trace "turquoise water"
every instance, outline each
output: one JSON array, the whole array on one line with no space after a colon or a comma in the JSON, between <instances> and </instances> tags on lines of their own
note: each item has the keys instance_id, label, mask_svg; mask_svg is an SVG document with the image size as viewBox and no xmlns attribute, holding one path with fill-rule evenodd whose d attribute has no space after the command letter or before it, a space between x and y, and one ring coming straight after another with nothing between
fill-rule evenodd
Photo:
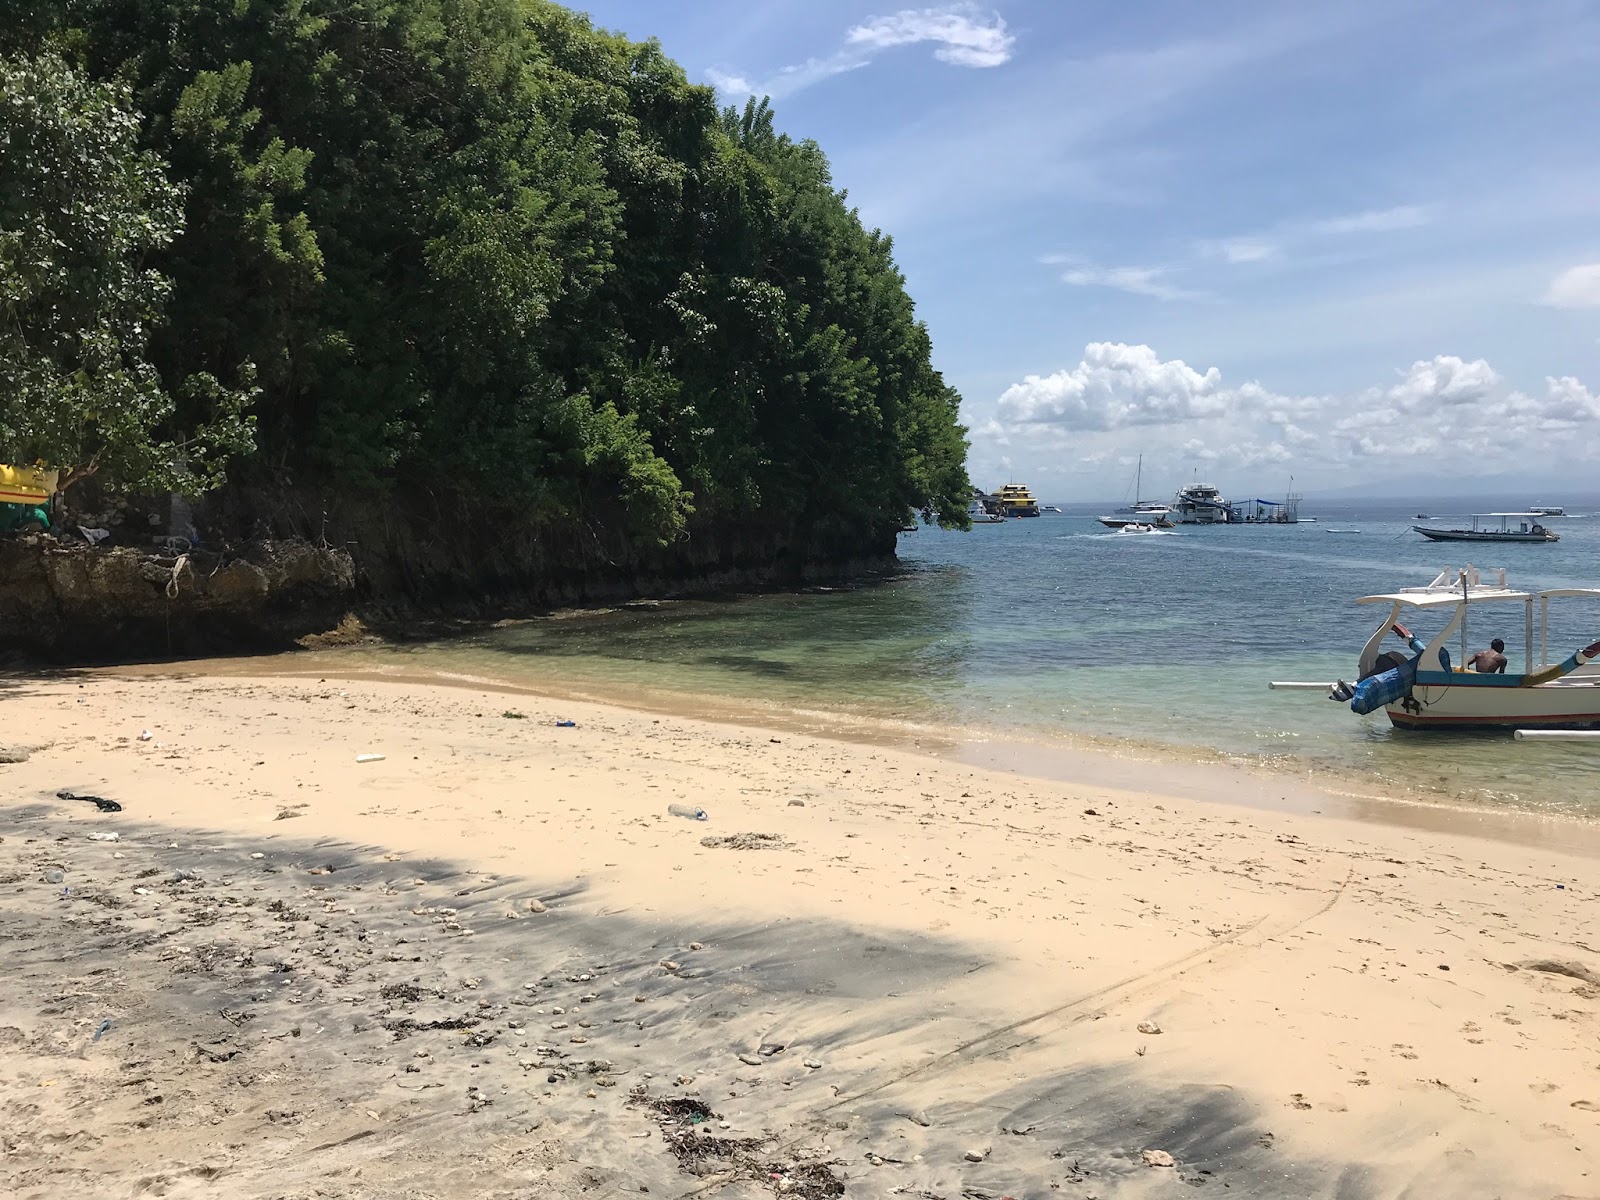
<instances>
[{"instance_id":1,"label":"turquoise water","mask_svg":"<svg viewBox=\"0 0 1600 1200\"><path fill-rule=\"evenodd\" d=\"M1562 541L1548 545L1471 546L1428 543L1409 528L1418 510L1440 517L1473 509L1467 501L1436 500L1399 506L1307 506L1319 523L1292 526L1183 528L1161 537L1103 532L1088 507L954 534L927 528L899 539L904 572L884 584L856 589L692 602L509 624L445 643L357 652L385 661L593 691L608 696L687 694L916 728L1043 742L1080 736L1125 738L1184 751L1214 751L1289 770L1311 770L1396 791L1426 789L1460 802L1548 811L1600 811L1600 746L1519 743L1499 736L1400 734L1380 715L1359 718L1316 692L1269 692L1268 680L1353 678L1355 657L1381 613L1352 604L1356 596L1419 584L1466 562L1508 569L1513 587L1600 586L1600 516L1553 519ZM1551 659L1600 637L1600 601L1573 599L1552 604ZM1523 609L1513 605L1472 614L1471 650L1501 635L1517 671L1523 660ZM1442 615L1413 622L1419 633L1438 629ZM1600 513L1598 497L1568 510Z\"/></svg>"}]
</instances>

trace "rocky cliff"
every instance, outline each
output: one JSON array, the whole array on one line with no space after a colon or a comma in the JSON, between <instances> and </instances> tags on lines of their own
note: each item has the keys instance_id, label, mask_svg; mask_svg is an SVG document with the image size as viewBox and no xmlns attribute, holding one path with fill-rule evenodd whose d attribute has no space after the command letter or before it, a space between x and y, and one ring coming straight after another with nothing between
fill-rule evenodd
<instances>
[{"instance_id":1,"label":"rocky cliff","mask_svg":"<svg viewBox=\"0 0 1600 1200\"><path fill-rule=\"evenodd\" d=\"M838 524L811 527L768 515L746 520L700 517L681 538L666 546L641 546L599 522L536 530L439 497L378 498L316 491L234 489L213 498L194 515L194 545L166 525L152 529L140 511L138 538L116 533L122 545L89 546L76 532L0 538L0 652L53 661L92 661L286 648L303 636L331 630L351 613L382 627L430 617L470 618L521 615L563 606L774 587L883 570L893 565L895 532Z\"/></svg>"}]
</instances>

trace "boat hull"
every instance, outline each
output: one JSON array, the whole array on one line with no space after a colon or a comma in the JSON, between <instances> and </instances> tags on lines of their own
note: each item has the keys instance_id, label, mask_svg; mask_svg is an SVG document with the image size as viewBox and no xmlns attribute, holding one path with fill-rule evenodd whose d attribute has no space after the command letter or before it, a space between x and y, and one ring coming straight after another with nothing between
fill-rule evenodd
<instances>
[{"instance_id":1,"label":"boat hull","mask_svg":"<svg viewBox=\"0 0 1600 1200\"><path fill-rule=\"evenodd\" d=\"M1489 542L1504 543L1541 543L1558 541L1558 535L1549 532L1537 533L1506 532L1494 531L1450 530L1421 526L1413 526L1414 530L1430 540L1435 541Z\"/></svg>"},{"instance_id":2,"label":"boat hull","mask_svg":"<svg viewBox=\"0 0 1600 1200\"><path fill-rule=\"evenodd\" d=\"M1502 731L1523 728L1556 729L1600 729L1600 679L1585 675L1571 680L1531 687L1493 687L1417 685L1409 697L1385 706L1392 725L1410 731Z\"/></svg>"}]
</instances>

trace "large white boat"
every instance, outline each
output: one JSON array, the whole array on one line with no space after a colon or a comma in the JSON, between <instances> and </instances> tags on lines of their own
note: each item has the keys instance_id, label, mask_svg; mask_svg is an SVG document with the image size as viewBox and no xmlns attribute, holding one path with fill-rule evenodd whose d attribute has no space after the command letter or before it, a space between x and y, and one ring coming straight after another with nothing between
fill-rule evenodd
<instances>
[{"instance_id":1,"label":"large white boat","mask_svg":"<svg viewBox=\"0 0 1600 1200\"><path fill-rule=\"evenodd\" d=\"M1533 514L1545 517L1563 517L1567 515L1563 506L1530 506L1527 511Z\"/></svg>"},{"instance_id":2,"label":"large white boat","mask_svg":"<svg viewBox=\"0 0 1600 1200\"><path fill-rule=\"evenodd\" d=\"M974 525L987 524L1004 524L1005 517L986 508L982 501L975 497L969 504L967 516Z\"/></svg>"},{"instance_id":3,"label":"large white boat","mask_svg":"<svg viewBox=\"0 0 1600 1200\"><path fill-rule=\"evenodd\" d=\"M1182 488L1177 495L1174 507L1180 524L1229 524L1234 518L1233 510L1217 488L1207 483L1196 482Z\"/></svg>"},{"instance_id":4,"label":"large white boat","mask_svg":"<svg viewBox=\"0 0 1600 1200\"><path fill-rule=\"evenodd\" d=\"M1361 714L1383 707L1394 727L1419 731L1462 730L1600 729L1600 673L1588 665L1600 658L1600 640L1551 665L1548 655L1548 613L1551 600L1576 597L1600 600L1600 589L1559 588L1530 592L1511 589L1503 569L1485 574L1470 565L1463 569L1444 571L1428 585L1359 598L1358 604L1385 606L1383 619L1365 644L1359 659L1360 683L1335 691L1334 698L1349 699L1351 708ZM1449 660L1447 645L1458 637L1465 658L1469 612L1484 604L1523 606L1525 634L1522 673L1481 673ZM1405 609L1447 612L1447 623L1423 646L1417 638L1408 639L1412 655L1386 654L1382 647Z\"/></svg>"}]
</instances>

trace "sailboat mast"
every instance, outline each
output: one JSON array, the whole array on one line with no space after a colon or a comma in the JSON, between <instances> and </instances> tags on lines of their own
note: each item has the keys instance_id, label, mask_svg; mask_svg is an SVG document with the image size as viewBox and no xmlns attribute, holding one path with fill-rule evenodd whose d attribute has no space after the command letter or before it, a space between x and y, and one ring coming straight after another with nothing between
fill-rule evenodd
<instances>
[{"instance_id":1,"label":"sailboat mast","mask_svg":"<svg viewBox=\"0 0 1600 1200\"><path fill-rule=\"evenodd\" d=\"M1138 457L1136 468L1135 505L1142 503L1142 452Z\"/></svg>"}]
</instances>

